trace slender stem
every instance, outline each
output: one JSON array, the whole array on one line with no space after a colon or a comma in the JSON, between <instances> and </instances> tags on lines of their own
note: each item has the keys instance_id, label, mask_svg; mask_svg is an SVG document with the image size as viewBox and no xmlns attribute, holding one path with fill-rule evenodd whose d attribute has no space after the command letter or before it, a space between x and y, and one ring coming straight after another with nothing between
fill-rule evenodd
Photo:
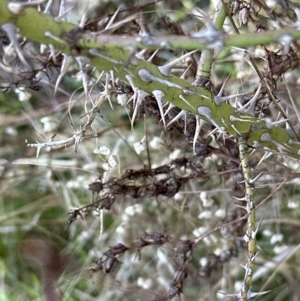
<instances>
[{"instance_id":1,"label":"slender stem","mask_svg":"<svg viewBox=\"0 0 300 301\"><path fill-rule=\"evenodd\" d=\"M238 137L238 143L242 169L245 183L245 197L244 199L246 203L245 209L247 210L248 215L247 224L247 228L245 236L245 239L247 243L247 261L245 267L245 275L243 283L240 294L240 300L248 300L251 291L250 290L252 280L254 261L256 253L256 220L255 213L254 190L254 186L252 180L251 174L251 170L249 164L249 150L247 144L247 137L244 135Z\"/></svg>"},{"instance_id":2,"label":"slender stem","mask_svg":"<svg viewBox=\"0 0 300 301\"><path fill-rule=\"evenodd\" d=\"M209 48L211 49L203 49L201 56L199 60L196 79L194 84L196 85L200 85L201 87L201 78L206 78L209 80L212 63L214 55L214 49ZM226 19L226 8L223 4L221 7L216 13L212 21L212 25L214 26L216 30L221 31L223 27L225 19ZM226 6L230 6L230 5L232 1L229 1L229 2ZM209 26L209 24L206 25Z\"/></svg>"},{"instance_id":3,"label":"slender stem","mask_svg":"<svg viewBox=\"0 0 300 301\"><path fill-rule=\"evenodd\" d=\"M25 8L21 10L20 14L15 14L8 10L7 1L0 1L0 26L6 23L12 23L17 27L21 35L26 37L31 40L45 44L51 44L56 48L61 50L68 54L70 53L70 45L74 45L85 48L94 48L98 49L122 47L150 48L155 49L164 47L171 48L178 48L187 50L202 49L206 49L208 45L208 38L194 38L187 35L181 36L177 35L169 36L155 36L144 39L140 37L133 36L115 35L91 33L83 33L76 25L65 22L55 22L50 15L40 13L32 8ZM251 46L266 45L271 43L287 35L296 40L300 38L300 29L285 27L281 29L263 32L246 33L241 35L237 34L227 35L223 35L220 31L220 38L223 42L223 47L228 47L233 46L242 48L246 48ZM216 29L221 31L223 22L222 20L225 15L226 11L223 6L216 16L213 22ZM57 41L53 40L49 35L45 35L46 31L57 37Z\"/></svg>"}]
</instances>

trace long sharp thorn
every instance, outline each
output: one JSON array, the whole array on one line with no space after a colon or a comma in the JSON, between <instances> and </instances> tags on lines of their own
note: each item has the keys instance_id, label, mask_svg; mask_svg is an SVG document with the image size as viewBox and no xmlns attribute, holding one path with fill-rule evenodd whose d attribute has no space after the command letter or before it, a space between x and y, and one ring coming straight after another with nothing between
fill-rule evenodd
<instances>
[{"instance_id":1,"label":"long sharp thorn","mask_svg":"<svg viewBox=\"0 0 300 301\"><path fill-rule=\"evenodd\" d=\"M180 77L181 79L185 79L185 77L188 71L192 65L193 64L190 64L183 73Z\"/></svg>"},{"instance_id":2,"label":"long sharp thorn","mask_svg":"<svg viewBox=\"0 0 300 301\"><path fill-rule=\"evenodd\" d=\"M246 255L249 261L250 260L252 262L254 262L255 259L260 252L258 250L251 258L247 252Z\"/></svg>"},{"instance_id":3,"label":"long sharp thorn","mask_svg":"<svg viewBox=\"0 0 300 301\"><path fill-rule=\"evenodd\" d=\"M214 100L217 105L221 104L221 103L231 99L236 98L240 96L243 96L251 94L248 92L242 92L244 93L240 93L226 96L218 96L218 95L214 97Z\"/></svg>"},{"instance_id":4,"label":"long sharp thorn","mask_svg":"<svg viewBox=\"0 0 300 301\"><path fill-rule=\"evenodd\" d=\"M166 116L171 110L171 109L175 107L172 103L170 103L168 104L168 108L165 112L164 115Z\"/></svg>"},{"instance_id":5,"label":"long sharp thorn","mask_svg":"<svg viewBox=\"0 0 300 301\"><path fill-rule=\"evenodd\" d=\"M68 56L63 53L63 58L60 73L56 81L54 90L54 94L55 96L60 82L66 73L67 73L72 62L72 59Z\"/></svg>"},{"instance_id":6,"label":"long sharp thorn","mask_svg":"<svg viewBox=\"0 0 300 301\"><path fill-rule=\"evenodd\" d=\"M105 30L110 29L111 27L111 26L115 20L121 8L121 6L119 6L115 13L113 15L110 19L108 23L105 28Z\"/></svg>"},{"instance_id":7,"label":"long sharp thorn","mask_svg":"<svg viewBox=\"0 0 300 301\"><path fill-rule=\"evenodd\" d=\"M77 57L75 58L78 63L79 66L81 71L82 79L83 86L86 98L87 100L88 93L88 89L87 84L88 82L85 70L83 69L85 69L86 59L83 57Z\"/></svg>"},{"instance_id":8,"label":"long sharp thorn","mask_svg":"<svg viewBox=\"0 0 300 301\"><path fill-rule=\"evenodd\" d=\"M208 107L202 106L198 108L198 113L203 116L207 118L207 120L209 120L219 131L225 135L225 133L224 129L219 126L216 122L212 116L211 111L212 110Z\"/></svg>"},{"instance_id":9,"label":"long sharp thorn","mask_svg":"<svg viewBox=\"0 0 300 301\"><path fill-rule=\"evenodd\" d=\"M167 127L179 119L183 116L184 116L184 110L181 110L183 111L179 111L181 112L175 116L167 125Z\"/></svg>"},{"instance_id":10,"label":"long sharp thorn","mask_svg":"<svg viewBox=\"0 0 300 301\"><path fill-rule=\"evenodd\" d=\"M188 133L187 132L187 119L188 115L187 111L184 111L184 123L185 121L184 134Z\"/></svg>"},{"instance_id":11,"label":"long sharp thorn","mask_svg":"<svg viewBox=\"0 0 300 301\"><path fill-rule=\"evenodd\" d=\"M243 206L236 204L235 203L236 206L247 211L248 211L248 207L247 206Z\"/></svg>"},{"instance_id":12,"label":"long sharp thorn","mask_svg":"<svg viewBox=\"0 0 300 301\"><path fill-rule=\"evenodd\" d=\"M203 123L204 123L203 120L201 120L199 115L194 116L196 117L196 128L193 140L193 153L196 154L196 150L195 152L197 140L201 130Z\"/></svg>"},{"instance_id":13,"label":"long sharp thorn","mask_svg":"<svg viewBox=\"0 0 300 301\"><path fill-rule=\"evenodd\" d=\"M133 116L132 114L131 126L133 129L134 122L138 112L138 108L139 108L141 104L144 99L148 94L141 90L137 89L136 92L136 103L135 101Z\"/></svg>"},{"instance_id":14,"label":"long sharp thorn","mask_svg":"<svg viewBox=\"0 0 300 301\"><path fill-rule=\"evenodd\" d=\"M255 239L257 233L260 227L262 221L262 217L258 223L256 230L252 231L251 237L253 238L251 239Z\"/></svg>"},{"instance_id":15,"label":"long sharp thorn","mask_svg":"<svg viewBox=\"0 0 300 301\"><path fill-rule=\"evenodd\" d=\"M130 16L125 18L120 21L113 24L114 19L110 19L109 23L105 26L107 27L97 33L100 34L111 34L126 23L136 19L138 15L136 14L134 15L130 15ZM116 14L118 11L114 14L116 15Z\"/></svg>"},{"instance_id":16,"label":"long sharp thorn","mask_svg":"<svg viewBox=\"0 0 300 301\"><path fill-rule=\"evenodd\" d=\"M253 298L257 296L259 296L267 294L275 290L276 288L274 289L261 292L254 292L250 290L249 289L248 296L247 294L248 299Z\"/></svg>"},{"instance_id":17,"label":"long sharp thorn","mask_svg":"<svg viewBox=\"0 0 300 301\"><path fill-rule=\"evenodd\" d=\"M134 55L136 56L139 60L145 60L144 54L146 53L147 49L144 49Z\"/></svg>"},{"instance_id":18,"label":"long sharp thorn","mask_svg":"<svg viewBox=\"0 0 300 301\"><path fill-rule=\"evenodd\" d=\"M246 197L241 197L243 198L234 197L233 195L233 198L239 201L247 201Z\"/></svg>"},{"instance_id":19,"label":"long sharp thorn","mask_svg":"<svg viewBox=\"0 0 300 301\"><path fill-rule=\"evenodd\" d=\"M162 91L158 90L153 90L152 93L154 96L157 102L159 109L161 117L161 118L163 122L164 127L166 127L164 111L163 110L163 98L165 95Z\"/></svg>"},{"instance_id":20,"label":"long sharp thorn","mask_svg":"<svg viewBox=\"0 0 300 301\"><path fill-rule=\"evenodd\" d=\"M215 103L218 104L219 104L225 100L222 99L222 95L226 84L230 76L231 75L228 75L223 84L219 92L214 98Z\"/></svg>"},{"instance_id":21,"label":"long sharp thorn","mask_svg":"<svg viewBox=\"0 0 300 301\"><path fill-rule=\"evenodd\" d=\"M193 50L193 51L187 53L167 64L162 66L159 66L158 68L161 73L166 76L169 76L171 73L172 68L173 68L180 62L187 57L196 52L197 52L197 50Z\"/></svg>"},{"instance_id":22,"label":"long sharp thorn","mask_svg":"<svg viewBox=\"0 0 300 301\"><path fill-rule=\"evenodd\" d=\"M133 96L128 100L128 102L133 101L133 105L134 109L131 121L131 127L133 130L133 126L135 118L137 114L138 107L140 106L140 101L138 95L138 89L135 85L134 83L131 75L127 75L125 76L130 85L134 92Z\"/></svg>"},{"instance_id":23,"label":"long sharp thorn","mask_svg":"<svg viewBox=\"0 0 300 301\"><path fill-rule=\"evenodd\" d=\"M259 86L255 94L252 98L247 104L242 107L238 109L238 111L242 111L251 115L255 115L255 108L257 100L258 97L261 91L262 84L259 84Z\"/></svg>"},{"instance_id":24,"label":"long sharp thorn","mask_svg":"<svg viewBox=\"0 0 300 301\"><path fill-rule=\"evenodd\" d=\"M218 293L223 295L227 297L235 297L237 298L241 295L239 293L229 294L226 293L221 291L218 291Z\"/></svg>"},{"instance_id":25,"label":"long sharp thorn","mask_svg":"<svg viewBox=\"0 0 300 301\"><path fill-rule=\"evenodd\" d=\"M28 63L25 59L23 55L23 51L22 51L20 46L18 40L16 29L14 25L10 24L3 24L2 27L3 31L5 31L5 32L9 38L10 42L13 46L17 55L22 63L30 70L32 70L31 66Z\"/></svg>"},{"instance_id":26,"label":"long sharp thorn","mask_svg":"<svg viewBox=\"0 0 300 301\"><path fill-rule=\"evenodd\" d=\"M272 154L271 152L268 152L264 153L264 154L260 160L257 165L258 166L266 159L270 157Z\"/></svg>"},{"instance_id":27,"label":"long sharp thorn","mask_svg":"<svg viewBox=\"0 0 300 301\"><path fill-rule=\"evenodd\" d=\"M250 184L253 184L263 173L262 172L258 174L255 178L250 180Z\"/></svg>"},{"instance_id":28,"label":"long sharp thorn","mask_svg":"<svg viewBox=\"0 0 300 301\"><path fill-rule=\"evenodd\" d=\"M88 3L87 1L81 18L79 25L79 28L82 29L83 29L87 19Z\"/></svg>"},{"instance_id":29,"label":"long sharp thorn","mask_svg":"<svg viewBox=\"0 0 300 301\"><path fill-rule=\"evenodd\" d=\"M149 62L153 62L152 61L159 50L160 49L156 49L152 55L151 55L147 61Z\"/></svg>"},{"instance_id":30,"label":"long sharp thorn","mask_svg":"<svg viewBox=\"0 0 300 301\"><path fill-rule=\"evenodd\" d=\"M110 106L112 109L113 111L113 106L111 100L111 93L109 87L109 81L111 78L110 74L106 73L105 91L106 95L105 95L109 102Z\"/></svg>"}]
</instances>

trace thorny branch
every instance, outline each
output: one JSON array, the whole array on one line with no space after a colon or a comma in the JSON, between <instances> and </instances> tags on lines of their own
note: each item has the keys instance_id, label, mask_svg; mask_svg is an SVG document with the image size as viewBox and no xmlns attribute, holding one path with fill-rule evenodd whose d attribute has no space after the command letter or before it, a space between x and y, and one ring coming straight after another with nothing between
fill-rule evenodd
<instances>
[{"instance_id":1,"label":"thorny branch","mask_svg":"<svg viewBox=\"0 0 300 301\"><path fill-rule=\"evenodd\" d=\"M299 145L298 138L299 120L294 116L289 116L290 106L289 102L280 103L281 80L285 73L299 67L299 21L284 16L261 1L223 1L214 19L196 9L188 16L196 23L187 34L181 25L164 15L145 21L152 11L143 14L142 10L161 1L138 5L133 8L119 9L99 20L89 21L84 14L78 26L64 22L56 23L48 14L49 5L41 6L45 11L45 15L26 9L26 3L11 3L7 6L2 4L2 16L0 20L5 36L2 40L4 65L0 65L1 89L5 92L27 90L39 91L45 82L53 81L53 97L60 92L62 78L80 74L85 100L85 123L68 138L44 142L28 143L27 147L36 147L38 155L41 148L48 146L54 151L73 144L75 154L83 139L96 138L106 130L93 135L86 133L94 126L96 117L106 102L112 108L118 103L129 111L130 120L124 123L133 127L141 119L154 119L164 139L164 146L183 151L188 154L151 168L151 157L148 151L148 167L127 169L118 176L112 175L109 170L88 186L93 195L91 203L71 211L65 227L65 231L79 218L86 220L93 213L120 207L121 200L138 203L173 199L188 186L190 194L195 195L194 187L201 187L200 181L217 175L234 187L233 192L244 196L238 200L236 209L226 212L219 225L201 235L196 233L196 239L189 239L189 234L175 240L172 230L167 227L162 231L147 231L132 240L130 248L120 242L108 248L90 267L90 273L112 274L122 263L119 259L134 250L136 259L142 260L146 249L171 245L176 268L167 293L152 300L170 300L182 295L190 278L209 277L220 266L234 257L248 244L247 264L243 266L245 274L241 290L235 296L244 301L261 294L251 291L254 260L257 256L256 237L257 233L255 211L280 190L287 182L289 174L279 186L260 202L254 203L255 184L252 175L268 157L255 157L257 148L266 149L284 161L292 157L299 158ZM246 75L236 75L240 93L235 92L235 82L229 78L224 80L216 73L215 83L210 70L219 64L218 55L230 48L229 60L247 62L255 69L259 79L259 83ZM219 230L230 243L220 251L200 255L206 262L200 266L196 259L195 253L203 241ZM224 20L227 15L231 21L232 28L238 33L238 23L242 29L252 23L254 31L235 35L223 31ZM267 30L259 21L261 9L270 20L278 23L278 30ZM249 46L267 45L276 43L281 46L268 49L264 46L262 55L250 54ZM32 23L28 22L29 29L21 26L26 18L34 16L41 26L32 31ZM288 11L298 8L292 2L280 1L282 6ZM215 164L217 171L208 171L208 159ZM205 195L201 211L212 202ZM58 18L63 20L68 12L60 11ZM46 45L39 50L32 41ZM235 55L239 55L245 51L247 56L231 59ZM239 67L232 64L228 68L238 71ZM186 205L184 199L182 208L191 206L191 201ZM94 91L98 95L95 101L91 95ZM193 265L197 270L196 277L192 270ZM163 35L157 35L158 29L163 31ZM244 138L237 143L235 137ZM232 50L231 46L244 48ZM49 22L44 23L41 16Z\"/></svg>"}]
</instances>

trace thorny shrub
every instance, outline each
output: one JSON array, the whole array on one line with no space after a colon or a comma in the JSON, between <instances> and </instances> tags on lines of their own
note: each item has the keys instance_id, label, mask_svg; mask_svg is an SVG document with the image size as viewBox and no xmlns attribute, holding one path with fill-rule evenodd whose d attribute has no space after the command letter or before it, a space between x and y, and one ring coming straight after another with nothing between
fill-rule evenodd
<instances>
[{"instance_id":1,"label":"thorny shrub","mask_svg":"<svg viewBox=\"0 0 300 301\"><path fill-rule=\"evenodd\" d=\"M26 225L17 224L18 230L29 235L20 242L19 253L40 270L45 299L50 300L143 300L211 300L242 296L236 293L245 282L243 267L250 276L254 272L244 265L247 245L246 223L248 215L245 202L245 184L236 137L224 134L215 124L204 123L200 118L169 103L162 104L158 94L149 94L119 78L117 72L103 72L94 68L86 57L78 55L69 56L48 45L39 45L20 35L7 23L1 30L1 84L3 113L2 120L1 173L3 195L41 200L33 191L37 190L49 201L52 219L57 214L47 235L66 237L64 252L59 253L48 243L30 236L47 225L47 208L39 201L39 207L32 207L37 215L33 222ZM228 96L226 101L240 109L246 108L252 115L272 123L282 122L278 103L289 120L290 131L298 131L299 77L299 44L292 40L247 50L253 54L250 60L242 49L236 48L217 51L209 78L198 76L201 51L186 55L182 50L169 48L129 50L135 55L160 67L179 57L184 57L170 68L172 74L211 90L214 95ZM235 0L203 5L202 19L191 6L202 5L202 1L194 4L190 1L159 1L132 4L128 1L107 1L92 3L89 9L85 2L65 1L40 1L32 6L61 20L81 23L76 32L100 32L114 36L135 36L146 37L188 35L211 25L208 17L227 3L227 14L233 23L224 23L224 32L233 32L233 24L242 31L259 32L296 24L299 7L292 1L243 1ZM260 175L259 180L251 184L257 199L257 219L263 218L257 237L260 252L247 259L256 262L252 288L249 292L249 298L259 295L260 300L283 300L298 298L299 256L288 262L290 254L296 253L299 237L297 233L299 210L298 172L299 163L285 154L259 149L249 145L251 153L249 164L255 177ZM84 259L83 267L61 274L69 264L64 253L75 261ZM22 139L26 139L33 148L23 149ZM263 295L258 292L276 288L276 292ZM259 87L262 77L268 85ZM274 96L277 105L271 100L269 92ZM10 289L7 296L17 296ZM25 210L27 219L32 209ZM18 268L14 265L13 270L18 274ZM27 281L19 275L16 279Z\"/></svg>"}]
</instances>

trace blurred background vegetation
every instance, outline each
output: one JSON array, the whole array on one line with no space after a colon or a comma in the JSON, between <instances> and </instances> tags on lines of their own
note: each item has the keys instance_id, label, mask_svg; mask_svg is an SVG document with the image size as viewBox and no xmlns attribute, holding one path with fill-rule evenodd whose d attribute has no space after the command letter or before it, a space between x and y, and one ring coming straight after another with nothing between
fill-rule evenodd
<instances>
[{"instance_id":1,"label":"blurred background vegetation","mask_svg":"<svg viewBox=\"0 0 300 301\"><path fill-rule=\"evenodd\" d=\"M242 197L244 192L236 144L230 139L223 145L216 135L207 135L213 128L205 126L194 155L191 139L183 130L184 122L179 121L165 130L157 117L157 107L144 108L138 115L137 121L131 126L132 105L120 106L120 99L133 92L124 93L126 86L112 94L112 106L106 101L75 153L72 145L60 147L29 148L26 143L42 142L67 139L83 126L87 106L82 80L82 70L73 62L60 82L55 95L55 85L62 68L62 53L56 53L55 62L44 69L34 83L25 77L18 84L8 85L8 78L1 78L0 112L0 300L171 300L170 287L185 251L178 250L184 241L193 240L223 224L238 221L225 229L218 228L196 245L188 265L181 291L174 294L173 300L231 300L231 296L221 295L220 291L231 293L238 291L243 280L244 271L241 265L245 260L244 228L245 220L236 221L245 214L234 197ZM263 219L258 235L259 253L257 257L253 291L272 290L269 294L256 298L260 300L299 300L299 255L300 217L299 161L271 152L262 163L258 164L266 153L261 150L251 154L251 163L257 174L263 172L255 187L257 202L262 202L257 211L257 219ZM207 1L165 1L153 3L114 0L90 2L87 10L89 26L99 26L120 7L143 14L151 32L170 34L179 23L185 34L203 24L190 13L195 8L200 8L212 16L218 3ZM96 182L113 183L114 179L123 179L130 170L141 170L141 176L129 179L126 185L139 186L148 185L151 179L186 178L174 195L147 194L131 198L123 185L124 193L118 193L110 210L87 210L74 221L69 219L74 210L91 204L95 194L89 185ZM225 49L215 60L212 75L213 86L218 90L230 74L226 87L228 95L240 87L252 91L257 76L245 61L241 50L229 51ZM285 74L289 89L282 80L277 81L276 93L286 103L289 94L299 104L299 66ZM285 11L297 12L297 5L291 1L281 1L277 6L271 1L267 1L276 13L276 18L266 15L266 24L271 27L276 23L287 24L295 21ZM97 260L117 244L122 244L129 248L107 272L97 265ZM17 57L9 47L9 40L3 30L1 36L1 74L8 73L7 66L18 66ZM77 24L86 5L86 1L65 1L66 20ZM94 101L103 90L103 81L98 82L89 65L84 71L93 89L89 95ZM145 233L161 233L159 242L140 249L141 257L139 261L138 238L146 239ZM168 49L157 54L155 64L161 64L181 54L180 50ZM167 172L149 179L145 173L160 166L167 168ZM125 29L128 34L140 31L141 23L132 20ZM56 17L62 1L52 1L50 12ZM255 21L249 21L249 30L258 23L259 16L251 12ZM24 54L31 55L27 47L38 49L40 45L24 45ZM179 74L192 63L188 61L175 72ZM42 10L51 2L46 1L36 7ZM190 72L188 80L192 81L196 70ZM262 105L266 111L275 109L265 105L266 99ZM250 5L259 6L260 1L251 1ZM259 60L260 66L265 66L265 60ZM277 51L278 45L272 45L272 50ZM20 38L20 43L30 43Z\"/></svg>"}]
</instances>

